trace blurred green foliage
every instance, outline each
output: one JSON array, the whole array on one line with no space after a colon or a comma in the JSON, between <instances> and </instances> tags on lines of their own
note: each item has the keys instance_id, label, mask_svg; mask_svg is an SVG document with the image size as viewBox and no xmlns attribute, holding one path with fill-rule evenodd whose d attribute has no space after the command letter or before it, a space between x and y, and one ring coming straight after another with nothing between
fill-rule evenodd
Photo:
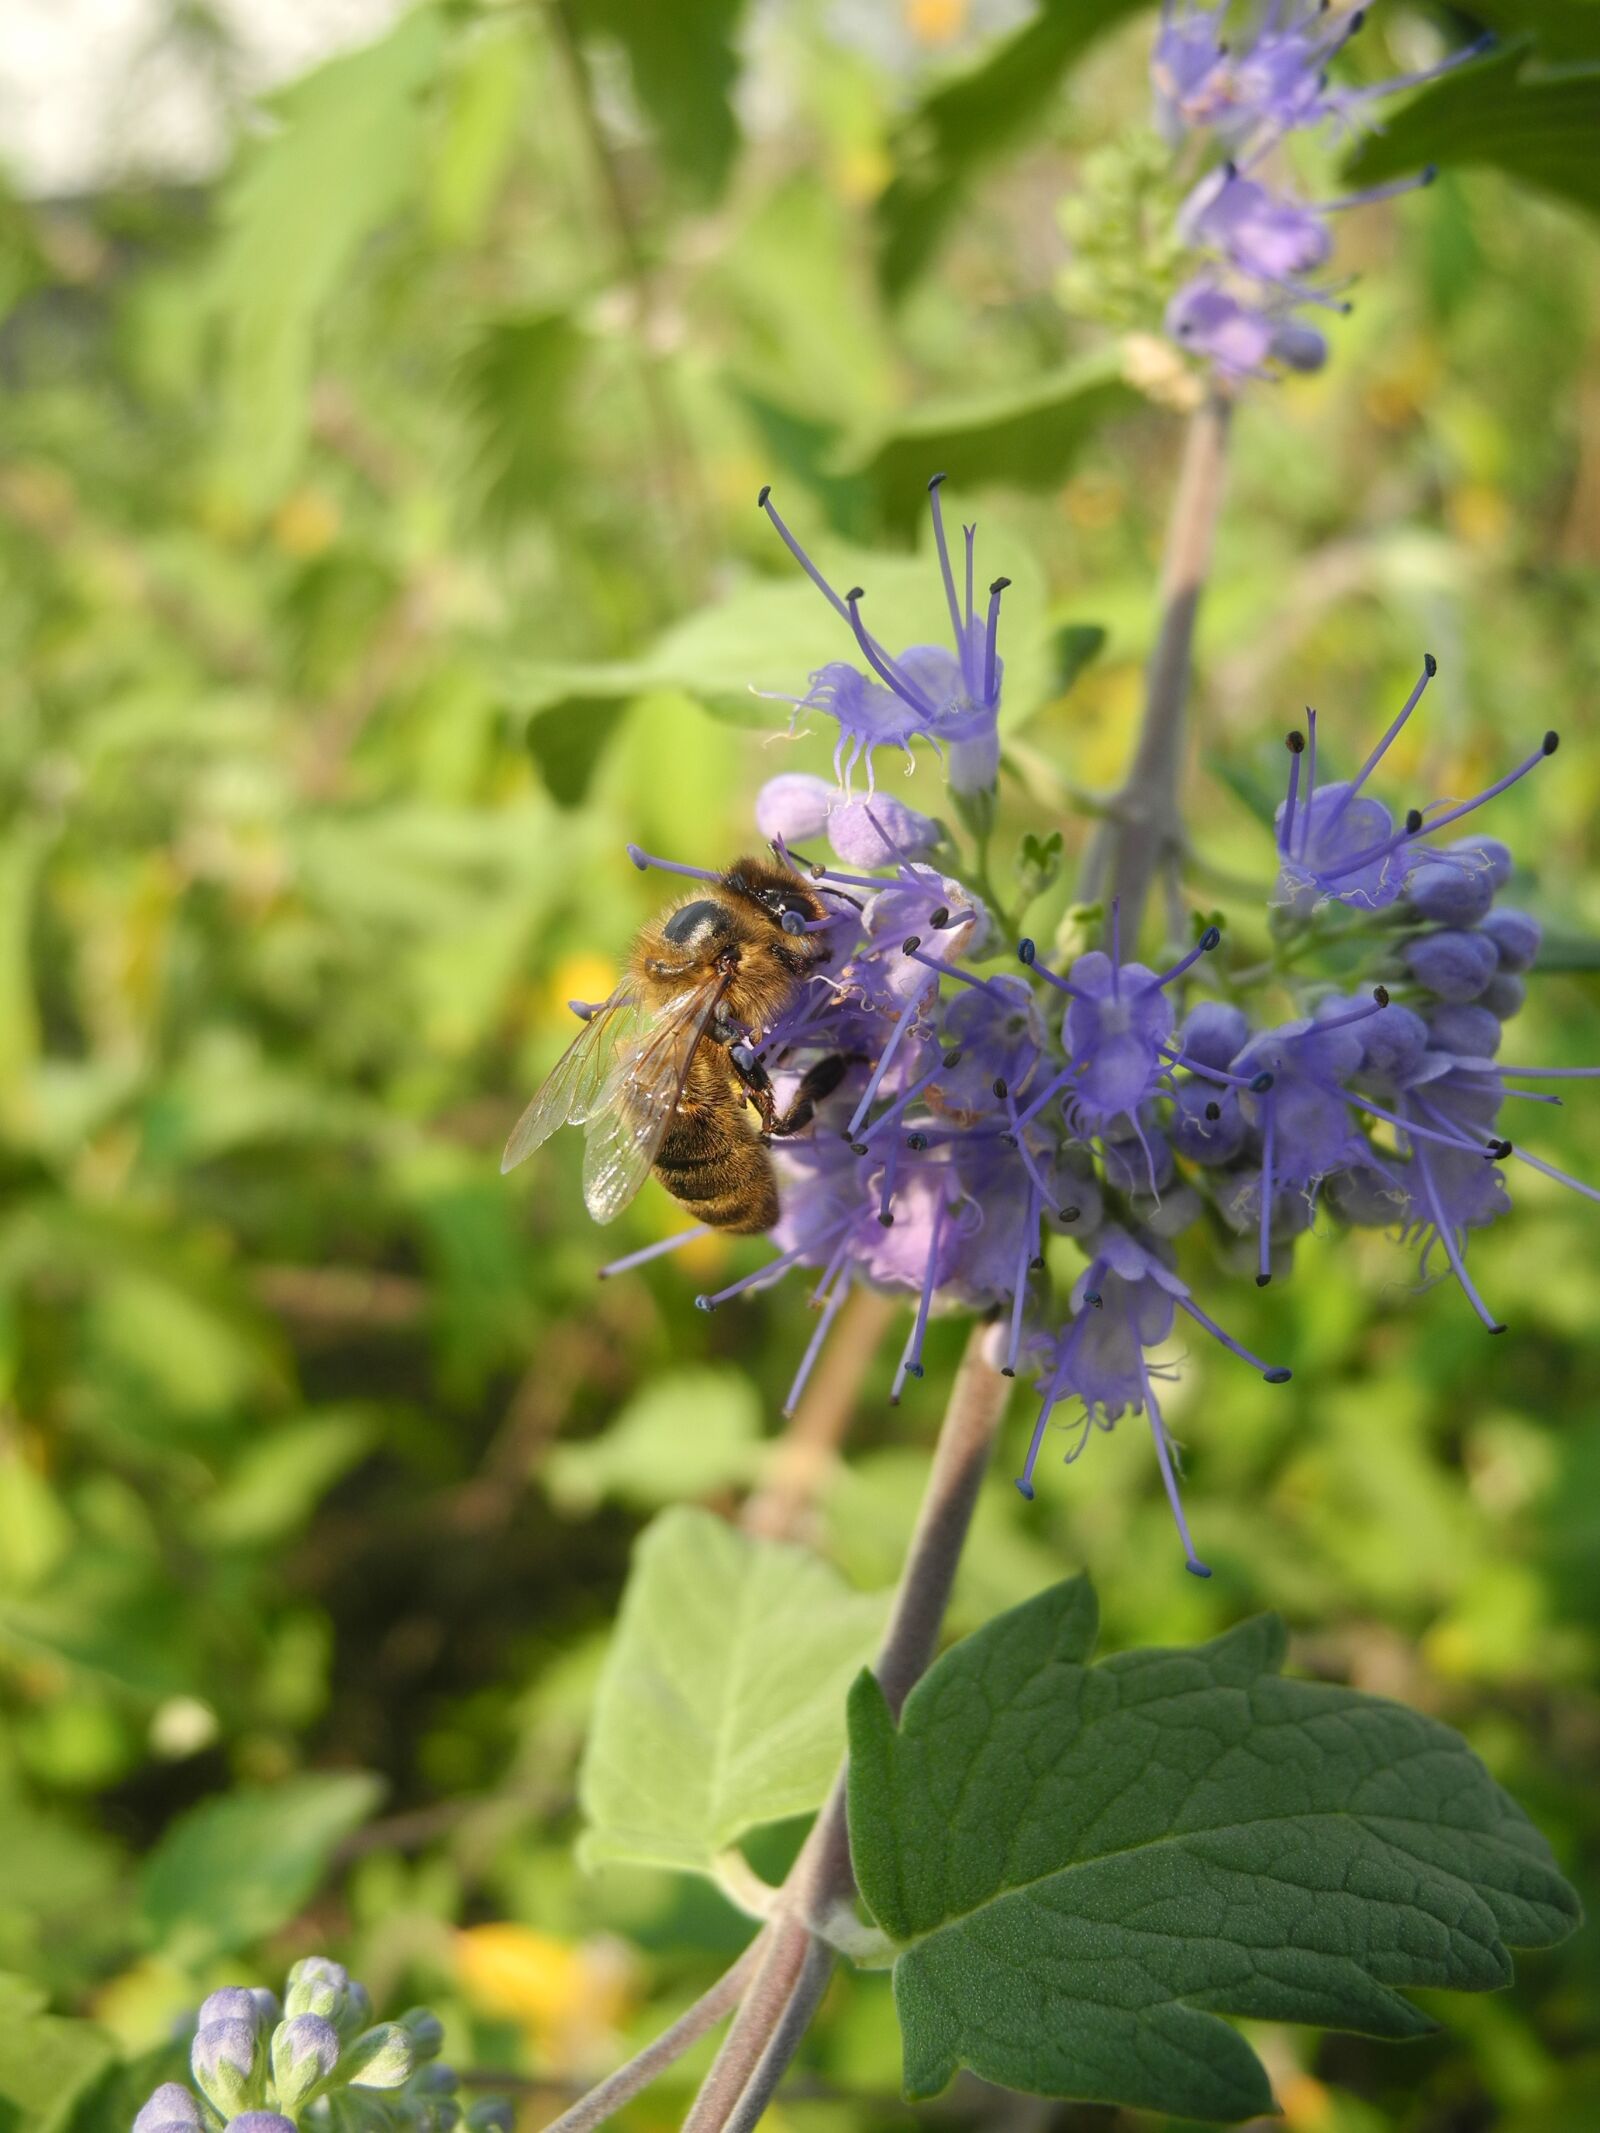
<instances>
[{"instance_id":1,"label":"blurred green foliage","mask_svg":"<svg viewBox=\"0 0 1600 2133\"><path fill-rule=\"evenodd\" d=\"M0 2123L111 2133L168 2064L171 2023L219 1981L272 1978L309 1949L346 1956L383 2004L439 2005L454 2059L522 2073L531 2127L700 1990L749 1929L710 1885L636 1867L575 1868L575 1767L634 1531L675 1494L718 1503L747 1479L810 1327L794 1284L707 1319L689 1306L712 1266L744 1271L759 1247L718 1241L600 1288L571 1147L506 1183L495 1166L505 1129L657 894L623 857L626 840L713 863L750 841L749 798L773 767L823 767L823 738L760 746L784 719L745 688L792 689L839 645L753 509L770 478L806 535L842 550L911 543L925 474L948 465L1021 612L1010 736L1022 798L1081 847L1085 798L1116 783L1136 713L1183 380L1150 344L1112 345L1057 304L1058 210L1085 161L1144 115L1148 19L1053 5L996 39L955 0L557 4L425 7L276 97L219 181L0 209L0 1754ZM1327 373L1251 396L1200 645L1194 891L1252 941L1267 850L1245 795L1277 779L1281 727L1314 695L1346 750L1365 745L1430 646L1441 659L1438 714L1398 767L1433 790L1459 790L1551 723L1570 744L1502 807L1529 902L1566 944L1527 1010L1524 1057L1594 1059L1600 763L1585 722L1600 682L1600 334L1594 229L1573 210L1474 167L1345 231L1358 299ZM1516 1218L1483 1238L1476 1265L1513 1333L1495 1344L1388 1239L1314 1240L1288 1290L1227 1296L1239 1336L1296 1364L1288 1393L1196 1355L1171 1403L1215 1577L1204 1589L1177 1570L1155 1474L1136 1433L1104 1438L1027 1508L997 1480L962 1571L957 1630L1086 1566L1101 1594L1107 1648L1208 1635L1267 1604L1287 1613L1295 1666L1447 1716L1518 1796L1592 1901L1600 1842L1600 1418L1593 1209L1521 1171ZM1594 1940L1580 1935L1497 1998L1438 2002L1439 2036L1405 2048L1254 2026L1289 2125L1319 2133L1590 2127L1600 2058ZM895 1575L961 1329L937 1327L924 1388L891 1413L879 1364L819 1518L823 1554L864 1590ZM885 1980L837 1985L781 2123L823 2133L908 2124ZM1600 1180L1600 1112L1581 1087L1528 1137L1564 1167ZM1393 8L1354 55L1375 76L1429 54L1426 17ZM624 1251L678 1226L654 1185L618 1226ZM675 2123L682 2073L632 2110L639 2128ZM1000 2123L994 2098L957 2087L941 2121ZM1057 2110L1061 2127L1154 2124Z\"/></svg>"}]
</instances>

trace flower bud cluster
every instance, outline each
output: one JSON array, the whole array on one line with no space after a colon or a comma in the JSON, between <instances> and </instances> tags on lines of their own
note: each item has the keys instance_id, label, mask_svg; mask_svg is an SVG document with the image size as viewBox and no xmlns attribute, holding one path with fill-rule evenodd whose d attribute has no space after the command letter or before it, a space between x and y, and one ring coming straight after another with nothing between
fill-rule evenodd
<instances>
[{"instance_id":1,"label":"flower bud cluster","mask_svg":"<svg viewBox=\"0 0 1600 2133\"><path fill-rule=\"evenodd\" d=\"M510 2133L511 2111L503 2098L484 2098L463 2112L454 2071L437 2060L445 2037L441 2023L427 2008L413 2008L392 2022L373 2024L371 1998L340 1964L313 1956L291 1968L282 2003L263 1988L227 1987L212 1993L200 2008L190 2051L191 2087L173 2081L160 2085L134 2119L133 2133L296 2133L303 2128L336 2128L341 2133L446 2133L463 2124L474 2133Z\"/></svg>"}]
</instances>

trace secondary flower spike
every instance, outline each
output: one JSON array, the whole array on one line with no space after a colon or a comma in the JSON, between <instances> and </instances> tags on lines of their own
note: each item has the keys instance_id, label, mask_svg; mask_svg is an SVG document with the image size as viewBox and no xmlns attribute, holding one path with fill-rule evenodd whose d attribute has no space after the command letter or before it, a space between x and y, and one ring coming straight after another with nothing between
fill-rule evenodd
<instances>
[{"instance_id":1,"label":"secondary flower spike","mask_svg":"<svg viewBox=\"0 0 1600 2133\"><path fill-rule=\"evenodd\" d=\"M1337 197L1316 200L1296 192L1285 147L1297 135L1354 127L1380 100L1434 78L1480 51L1476 44L1428 69L1359 89L1339 85L1332 71L1343 49L1365 24L1367 9L1330 7L1325 0L1263 0L1261 5L1197 7L1165 0L1150 63L1157 124L1176 152L1213 158L1178 212L1175 235L1190 257L1191 268L1166 309L1166 330L1181 345L1229 376L1265 376L1283 369L1314 370L1327 359L1327 338L1301 315L1308 311L1337 314L1349 308L1336 285L1319 278L1335 259L1337 219L1346 212L1430 183L1435 173L1430 166L1405 179Z\"/></svg>"}]
</instances>

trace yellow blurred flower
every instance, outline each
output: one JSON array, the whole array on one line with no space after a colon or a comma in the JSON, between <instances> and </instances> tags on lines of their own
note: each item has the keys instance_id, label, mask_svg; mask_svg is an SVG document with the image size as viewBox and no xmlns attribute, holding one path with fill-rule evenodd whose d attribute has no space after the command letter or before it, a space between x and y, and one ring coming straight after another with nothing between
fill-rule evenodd
<instances>
[{"instance_id":1,"label":"yellow blurred flower","mask_svg":"<svg viewBox=\"0 0 1600 2133\"><path fill-rule=\"evenodd\" d=\"M870 203L881 194L893 173L892 162L885 148L877 142L859 142L845 147L835 159L834 168L837 190L844 200L855 205Z\"/></svg>"},{"instance_id":2,"label":"yellow blurred flower","mask_svg":"<svg viewBox=\"0 0 1600 2133\"><path fill-rule=\"evenodd\" d=\"M466 1928L455 1935L457 1974L465 1998L482 2014L517 2021L526 2030L542 2072L581 2075L604 2064L636 1999L636 1966L625 1944L607 1935L571 1943L511 1921Z\"/></svg>"},{"instance_id":3,"label":"yellow blurred flower","mask_svg":"<svg viewBox=\"0 0 1600 2133\"><path fill-rule=\"evenodd\" d=\"M945 45L954 41L966 26L968 14L968 0L902 0L904 25L919 42L932 46Z\"/></svg>"},{"instance_id":4,"label":"yellow blurred flower","mask_svg":"<svg viewBox=\"0 0 1600 2133\"><path fill-rule=\"evenodd\" d=\"M543 1003L547 1018L569 1035L576 1035L578 1024L568 1008L569 1001L599 1002L609 997L616 983L616 971L609 959L592 952L578 952L563 958L556 966L550 978Z\"/></svg>"},{"instance_id":5,"label":"yellow blurred flower","mask_svg":"<svg viewBox=\"0 0 1600 2133\"><path fill-rule=\"evenodd\" d=\"M337 508L327 496L314 489L299 489L286 497L274 515L272 530L277 544L286 554L301 560L311 560L325 552L338 534L340 522Z\"/></svg>"},{"instance_id":6,"label":"yellow blurred flower","mask_svg":"<svg viewBox=\"0 0 1600 2133\"><path fill-rule=\"evenodd\" d=\"M1300 2073L1280 2087L1278 2099L1281 2107L1283 2125L1296 2129L1303 2129L1303 2133L1317 2133L1332 2123L1332 2100L1327 2089L1310 2074Z\"/></svg>"},{"instance_id":7,"label":"yellow blurred flower","mask_svg":"<svg viewBox=\"0 0 1600 2133\"><path fill-rule=\"evenodd\" d=\"M1462 484L1451 493L1447 502L1447 514L1453 531L1469 546L1482 549L1500 548L1512 524L1510 507L1503 491L1487 483L1474 481Z\"/></svg>"}]
</instances>

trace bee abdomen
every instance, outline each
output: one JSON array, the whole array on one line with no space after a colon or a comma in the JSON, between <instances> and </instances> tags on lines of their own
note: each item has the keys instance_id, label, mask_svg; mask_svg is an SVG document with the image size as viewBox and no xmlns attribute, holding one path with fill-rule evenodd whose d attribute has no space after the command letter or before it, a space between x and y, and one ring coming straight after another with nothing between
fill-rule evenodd
<instances>
[{"instance_id":1,"label":"bee abdomen","mask_svg":"<svg viewBox=\"0 0 1600 2133\"><path fill-rule=\"evenodd\" d=\"M687 1119L666 1136L654 1167L662 1184L697 1220L732 1233L755 1233L774 1226L779 1212L776 1178L765 1149L751 1132L729 1133L704 1114Z\"/></svg>"}]
</instances>

